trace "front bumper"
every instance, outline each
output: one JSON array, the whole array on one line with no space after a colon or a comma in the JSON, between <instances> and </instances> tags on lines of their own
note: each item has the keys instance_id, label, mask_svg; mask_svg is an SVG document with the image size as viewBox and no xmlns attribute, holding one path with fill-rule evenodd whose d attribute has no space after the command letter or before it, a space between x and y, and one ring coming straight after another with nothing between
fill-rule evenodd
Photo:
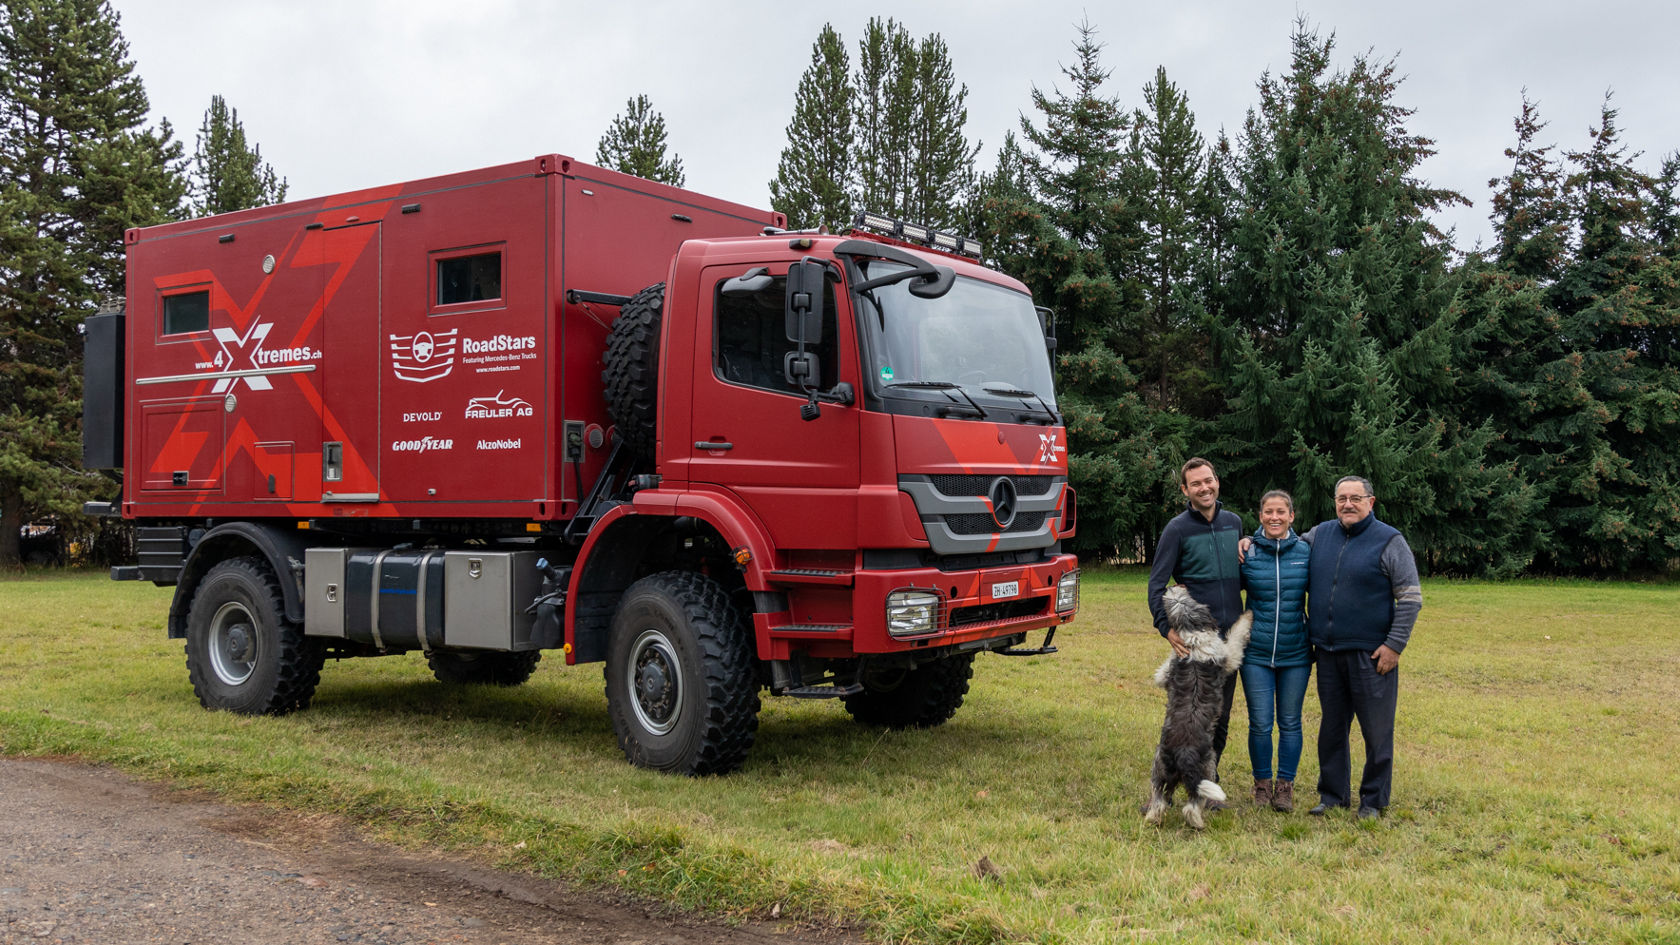
<instances>
[{"instance_id":1,"label":"front bumper","mask_svg":"<svg viewBox=\"0 0 1680 945\"><path fill-rule=\"evenodd\" d=\"M953 572L930 568L870 571L777 571L768 576L787 596L788 610L754 616L760 655L767 659L786 659L795 652L819 658L838 658L866 654L902 653L949 647L971 648L976 642L995 641L1000 648L1019 634L1066 624L1078 613L1077 591L1069 604L1065 576L1077 581L1078 562L1074 555L1059 555L1041 562ZM896 592L914 592L900 595L899 600L928 605L926 614L915 613L917 630L889 630L888 603ZM1058 609L1058 585L1062 587L1062 609Z\"/></svg>"}]
</instances>

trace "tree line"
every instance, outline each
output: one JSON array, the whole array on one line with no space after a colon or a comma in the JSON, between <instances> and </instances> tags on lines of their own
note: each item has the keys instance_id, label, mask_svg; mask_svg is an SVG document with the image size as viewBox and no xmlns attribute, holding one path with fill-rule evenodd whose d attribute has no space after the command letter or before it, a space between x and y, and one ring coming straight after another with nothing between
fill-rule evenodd
<instances>
[{"instance_id":1,"label":"tree line","mask_svg":"<svg viewBox=\"0 0 1680 945\"><path fill-rule=\"evenodd\" d=\"M1080 497L1079 552L1140 559L1180 504L1175 470L1191 454L1214 459L1238 512L1270 487L1290 489L1304 523L1330 517L1329 484L1346 472L1377 482L1380 516L1406 531L1427 570L1463 574L1672 572L1680 567L1680 155L1668 154L1652 174L1623 146L1611 98L1580 150L1559 149L1527 94L1514 121L1507 174L1491 182L1493 245L1458 253L1433 214L1466 198L1428 184L1417 173L1435 143L1410 131L1394 61L1361 54L1337 66L1334 39L1298 22L1287 70L1258 79L1256 101L1239 131L1205 139L1185 94L1160 68L1131 108L1109 91L1096 28L1077 26L1071 60L998 146L990 171L976 168L982 145L967 138L966 92L943 39L877 16L852 49L830 25L821 30L799 84L770 200L797 227L843 228L863 208L982 238L992 264L1016 276L1058 314L1060 395L1072 446L1069 472ZM277 202L287 190L222 96L212 96L190 157L167 122L148 125L148 99L106 0L37 0L0 6L0 565L18 561L19 526L46 519L77 523L82 501L115 497L115 484L79 468L81 320L122 296L124 229ZM682 161L669 151L664 117L638 94L599 139L597 163L681 187Z\"/></svg>"},{"instance_id":2,"label":"tree line","mask_svg":"<svg viewBox=\"0 0 1680 945\"><path fill-rule=\"evenodd\" d=\"M1185 93L1159 68L1133 108L1109 92L1096 28L1081 23L1058 85L1032 89L1032 109L1001 142L992 171L975 174L960 119L964 88L945 77L943 100L912 84L876 84L863 66L885 34L908 64L927 54L951 75L936 36L913 45L891 21L871 20L850 71L843 42L827 27L815 42L771 196L795 226L837 226L854 207L877 208L980 236L993 264L1023 280L1060 323L1059 392L1071 440L1070 476L1079 496L1081 553L1141 560L1166 521L1182 507L1175 471L1192 454L1216 462L1228 502L1254 524L1253 502L1270 487L1290 490L1304 524L1331 517L1330 484L1342 474L1364 475L1378 484L1378 515L1406 532L1428 571L1463 574L1672 572L1680 568L1680 155L1669 153L1651 175L1625 147L1611 97L1581 149L1558 151L1527 92L1514 122L1507 174L1490 182L1494 243L1460 254L1434 221L1437 212L1468 199L1420 178L1435 142L1409 130L1395 61L1364 53L1336 66L1335 39L1298 20L1287 70L1258 79L1258 98L1237 133L1204 139ZM925 128L891 132L897 142L956 134L956 146L898 152L910 164L886 195L873 188L868 154L895 108ZM934 212L907 186L935 169L945 204ZM909 109L946 100L945 122ZM828 140L854 140L852 148L829 151ZM860 105L886 90L886 107Z\"/></svg>"}]
</instances>

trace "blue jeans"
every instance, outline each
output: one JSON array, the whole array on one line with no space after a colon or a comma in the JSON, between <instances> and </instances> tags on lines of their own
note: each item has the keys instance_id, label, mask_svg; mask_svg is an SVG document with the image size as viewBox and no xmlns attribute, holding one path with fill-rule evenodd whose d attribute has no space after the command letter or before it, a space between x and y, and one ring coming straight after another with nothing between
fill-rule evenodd
<instances>
[{"instance_id":1,"label":"blue jeans","mask_svg":"<svg viewBox=\"0 0 1680 945\"><path fill-rule=\"evenodd\" d=\"M1278 779L1294 781L1303 747L1302 708L1312 669L1310 665L1275 667L1245 663L1240 670L1249 719L1248 741L1255 780L1272 780L1272 735L1275 716L1278 733Z\"/></svg>"}]
</instances>

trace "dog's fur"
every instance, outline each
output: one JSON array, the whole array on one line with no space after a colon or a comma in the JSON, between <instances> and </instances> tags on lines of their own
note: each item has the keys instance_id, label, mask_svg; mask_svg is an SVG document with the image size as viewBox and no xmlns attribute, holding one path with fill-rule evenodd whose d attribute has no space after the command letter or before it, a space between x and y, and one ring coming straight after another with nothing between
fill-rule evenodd
<instances>
[{"instance_id":1,"label":"dog's fur","mask_svg":"<svg viewBox=\"0 0 1680 945\"><path fill-rule=\"evenodd\" d=\"M1199 830L1205 826L1203 812L1210 801L1224 801L1227 797L1215 780L1217 759L1213 744L1213 732L1222 707L1224 682L1240 667L1252 624L1252 613L1244 612L1222 638L1209 608L1193 599L1182 585L1166 590L1164 601L1169 626L1176 631L1190 651L1188 657L1170 656L1158 669L1153 679L1167 692L1167 707L1151 775L1152 798L1144 810L1145 821L1158 824L1178 785L1182 784L1189 798L1182 811L1189 825Z\"/></svg>"}]
</instances>

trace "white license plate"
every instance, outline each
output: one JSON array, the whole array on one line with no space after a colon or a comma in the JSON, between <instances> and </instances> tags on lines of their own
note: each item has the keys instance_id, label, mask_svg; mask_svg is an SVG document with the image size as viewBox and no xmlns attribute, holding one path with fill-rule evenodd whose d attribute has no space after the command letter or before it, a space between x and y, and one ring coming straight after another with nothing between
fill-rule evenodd
<instances>
[{"instance_id":1,"label":"white license plate","mask_svg":"<svg viewBox=\"0 0 1680 945\"><path fill-rule=\"evenodd\" d=\"M1011 582L993 583L991 590L992 599L997 600L1011 598L1018 596L1019 592L1019 582Z\"/></svg>"}]
</instances>

